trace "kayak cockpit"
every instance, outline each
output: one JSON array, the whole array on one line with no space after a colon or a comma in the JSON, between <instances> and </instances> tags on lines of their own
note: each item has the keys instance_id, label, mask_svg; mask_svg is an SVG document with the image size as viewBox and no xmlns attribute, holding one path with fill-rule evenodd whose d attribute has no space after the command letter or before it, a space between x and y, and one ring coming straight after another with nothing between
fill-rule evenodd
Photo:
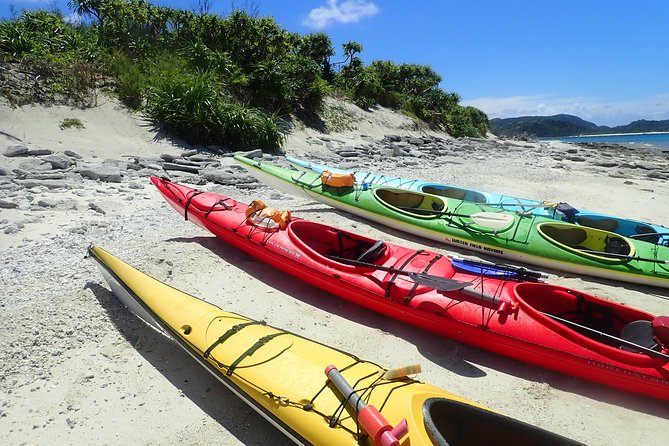
<instances>
[{"instance_id":1,"label":"kayak cockpit","mask_svg":"<svg viewBox=\"0 0 669 446\"><path fill-rule=\"evenodd\" d=\"M374 196L381 204L394 210L415 217L427 219L436 218L440 212L445 212L447 209L447 202L438 196L429 194L398 189L384 188L376 188L374 191Z\"/></svg>"},{"instance_id":2,"label":"kayak cockpit","mask_svg":"<svg viewBox=\"0 0 669 446\"><path fill-rule=\"evenodd\" d=\"M437 184L432 184L428 183L420 187L421 192L448 198L478 203L487 203L488 201L487 197L482 193L475 191L447 185Z\"/></svg>"},{"instance_id":3,"label":"kayak cockpit","mask_svg":"<svg viewBox=\"0 0 669 446\"><path fill-rule=\"evenodd\" d=\"M356 268L347 264L345 260L367 263L383 262L388 254L387 245L382 241L370 238L322 224L301 220L294 220L288 226L288 231L292 241L302 250L312 257L316 257L320 262L339 267Z\"/></svg>"},{"instance_id":4,"label":"kayak cockpit","mask_svg":"<svg viewBox=\"0 0 669 446\"><path fill-rule=\"evenodd\" d=\"M599 229L558 222L544 222L537 226L538 232L546 239L555 245L565 250L598 260L604 260L612 262L624 262L635 255L636 249L633 243L626 238L614 233Z\"/></svg>"},{"instance_id":5,"label":"kayak cockpit","mask_svg":"<svg viewBox=\"0 0 669 446\"><path fill-rule=\"evenodd\" d=\"M564 336L590 349L608 347L629 352L642 352L634 346L639 346L659 352L669 345L669 318L663 316L657 317L637 309L602 299L566 288L541 283L520 283L514 289L515 298L523 310L547 326L554 328Z\"/></svg>"},{"instance_id":6,"label":"kayak cockpit","mask_svg":"<svg viewBox=\"0 0 669 446\"><path fill-rule=\"evenodd\" d=\"M480 446L493 444L525 446L574 445L581 444L574 441L515 419L468 404L453 400L438 398L430 398L423 403L423 416L425 429L433 445L438 446Z\"/></svg>"}]
</instances>

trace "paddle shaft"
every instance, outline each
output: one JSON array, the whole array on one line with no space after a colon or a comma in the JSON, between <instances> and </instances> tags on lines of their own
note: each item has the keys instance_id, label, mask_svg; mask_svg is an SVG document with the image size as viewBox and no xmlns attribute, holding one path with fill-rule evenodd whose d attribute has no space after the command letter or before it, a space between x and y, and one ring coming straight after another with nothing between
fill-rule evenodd
<instances>
[{"instance_id":1,"label":"paddle shaft","mask_svg":"<svg viewBox=\"0 0 669 446\"><path fill-rule=\"evenodd\" d=\"M453 291L461 289L472 284L470 282L464 282L424 273L411 272L396 268L377 265L372 263L355 260L337 256L325 256L338 262L355 266L359 266L407 276L418 283L423 284L442 291Z\"/></svg>"},{"instance_id":2,"label":"paddle shaft","mask_svg":"<svg viewBox=\"0 0 669 446\"><path fill-rule=\"evenodd\" d=\"M619 342L623 345L637 350L658 358L669 360L669 355L664 354L621 338L600 331L554 315L549 313L541 312L542 314L551 318L565 325L584 330L596 335Z\"/></svg>"},{"instance_id":3,"label":"paddle shaft","mask_svg":"<svg viewBox=\"0 0 669 446\"><path fill-rule=\"evenodd\" d=\"M539 281L542 279L547 277L547 275L543 273L527 269L523 267L519 267L510 265L493 263L480 260L475 260L457 257L451 257L455 260L478 267L482 270L487 269L494 269L513 273L518 275L518 277L529 281Z\"/></svg>"},{"instance_id":4,"label":"paddle shaft","mask_svg":"<svg viewBox=\"0 0 669 446\"><path fill-rule=\"evenodd\" d=\"M592 254L597 254L602 256L606 256L614 258L618 258L632 260L642 261L661 264L669 264L669 260L656 259L644 258L636 256L632 256L620 254L602 252L600 251L583 249L579 249L579 251Z\"/></svg>"},{"instance_id":5,"label":"paddle shaft","mask_svg":"<svg viewBox=\"0 0 669 446\"><path fill-rule=\"evenodd\" d=\"M498 207L510 207L514 206L517 207L530 209L535 208L553 208L557 207L558 203L533 204L513 203L505 203L499 202L501 203L484 203L485 206Z\"/></svg>"},{"instance_id":6,"label":"paddle shaft","mask_svg":"<svg viewBox=\"0 0 669 446\"><path fill-rule=\"evenodd\" d=\"M641 238L645 237L662 236L669 236L669 232L651 232L647 233L643 233L635 234L627 236L629 238Z\"/></svg>"}]
</instances>

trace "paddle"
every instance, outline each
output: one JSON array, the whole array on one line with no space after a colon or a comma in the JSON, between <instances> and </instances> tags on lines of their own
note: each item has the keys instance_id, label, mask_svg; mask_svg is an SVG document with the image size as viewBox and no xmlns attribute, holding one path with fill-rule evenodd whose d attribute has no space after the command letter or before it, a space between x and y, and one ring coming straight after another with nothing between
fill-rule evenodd
<instances>
[{"instance_id":1,"label":"paddle","mask_svg":"<svg viewBox=\"0 0 669 446\"><path fill-rule=\"evenodd\" d=\"M415 282L442 291L451 291L460 290L472 284L471 282L464 282L423 273L410 272L395 268L382 266L371 263L355 260L337 256L325 256L331 259L342 263L370 268L410 277Z\"/></svg>"},{"instance_id":2,"label":"paddle","mask_svg":"<svg viewBox=\"0 0 669 446\"><path fill-rule=\"evenodd\" d=\"M518 279L521 279L529 281L538 282L542 281L548 276L544 273L543 273L516 266L504 264L500 264L478 260L456 257L452 257L452 260L477 267L482 270L488 269L508 272L517 275Z\"/></svg>"},{"instance_id":3,"label":"paddle","mask_svg":"<svg viewBox=\"0 0 669 446\"><path fill-rule=\"evenodd\" d=\"M517 207L530 209L537 208L554 208L558 206L558 203L552 202L545 202L537 204L511 203L513 202L506 203L501 202L497 203L486 203L483 205L487 206L500 207L513 206Z\"/></svg>"},{"instance_id":4,"label":"paddle","mask_svg":"<svg viewBox=\"0 0 669 446\"><path fill-rule=\"evenodd\" d=\"M513 310L513 305L510 301L485 293L471 289L466 289L473 283L459 281L422 273L409 272L391 267L386 267L370 263L334 256L326 256L329 258L344 263L372 268L393 273L409 276L413 280L418 283L443 291L450 291L461 290L464 294L490 302L488 303L499 305L498 311L504 312L509 309ZM566 325L585 330L596 335L617 341L624 345L641 351L649 355L664 359L669 359L669 355L664 354L623 339L591 328L563 318L544 312L539 312L542 314Z\"/></svg>"},{"instance_id":5,"label":"paddle","mask_svg":"<svg viewBox=\"0 0 669 446\"><path fill-rule=\"evenodd\" d=\"M654 259L648 258L644 258L636 256L625 255L623 254L609 253L600 251L584 249L580 248L575 248L584 253L596 254L598 255L631 260L643 261L648 262L662 264L669 264L669 260Z\"/></svg>"},{"instance_id":6,"label":"paddle","mask_svg":"<svg viewBox=\"0 0 669 446\"><path fill-rule=\"evenodd\" d=\"M647 233L642 233L630 235L626 236L629 238L634 238L632 239L639 238L647 237L662 236L669 236L669 232L660 233L658 232L651 232Z\"/></svg>"},{"instance_id":7,"label":"paddle","mask_svg":"<svg viewBox=\"0 0 669 446\"><path fill-rule=\"evenodd\" d=\"M477 225L491 228L492 229L505 229L515 218L510 214L490 212L481 212L470 214L463 214L451 212L428 210L430 209L421 209L409 207L403 207L397 206L400 210L410 211L414 213L423 213L427 214L469 218L473 220Z\"/></svg>"},{"instance_id":8,"label":"paddle","mask_svg":"<svg viewBox=\"0 0 669 446\"><path fill-rule=\"evenodd\" d=\"M466 288L473 284L472 282L465 282L433 275L422 273L409 272L395 268L382 266L371 263L334 256L326 256L329 258L346 264L361 266L379 270L408 276L416 283L427 286L436 290L448 292L459 290L464 294L487 302L498 306L497 311L504 312L509 310L513 310L514 306L512 302L484 292Z\"/></svg>"},{"instance_id":9,"label":"paddle","mask_svg":"<svg viewBox=\"0 0 669 446\"><path fill-rule=\"evenodd\" d=\"M542 314L551 318L565 325L571 326L575 328L582 329L596 335L619 342L626 346L655 357L667 360L669 360L669 355L667 355L640 345L626 340L597 330L557 316L553 315L549 313L541 312Z\"/></svg>"}]
</instances>

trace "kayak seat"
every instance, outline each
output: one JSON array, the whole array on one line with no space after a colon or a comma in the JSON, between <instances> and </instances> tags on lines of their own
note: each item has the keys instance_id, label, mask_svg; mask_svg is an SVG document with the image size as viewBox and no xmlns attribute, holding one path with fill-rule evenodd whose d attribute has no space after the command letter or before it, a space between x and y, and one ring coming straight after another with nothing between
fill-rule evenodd
<instances>
[{"instance_id":1,"label":"kayak seat","mask_svg":"<svg viewBox=\"0 0 669 446\"><path fill-rule=\"evenodd\" d=\"M628 341L649 349L654 349L658 346L654 338L654 333L651 321L645 320L637 320L626 325L621 331L620 336L623 340ZM621 349L628 351L635 351L635 349L625 346L621 346Z\"/></svg>"},{"instance_id":2,"label":"kayak seat","mask_svg":"<svg viewBox=\"0 0 669 446\"><path fill-rule=\"evenodd\" d=\"M630 252L630 246L623 238L619 237L609 236L605 236L605 245L604 252L613 254L628 255Z\"/></svg>"},{"instance_id":3,"label":"kayak seat","mask_svg":"<svg viewBox=\"0 0 669 446\"><path fill-rule=\"evenodd\" d=\"M386 249L386 244L381 240L379 240L359 255L356 259L358 262L373 263L381 257L385 253Z\"/></svg>"},{"instance_id":4,"label":"kayak seat","mask_svg":"<svg viewBox=\"0 0 669 446\"><path fill-rule=\"evenodd\" d=\"M661 343L664 348L669 348L669 316L659 316L654 318L651 324L653 331L653 333L657 340Z\"/></svg>"},{"instance_id":5,"label":"kayak seat","mask_svg":"<svg viewBox=\"0 0 669 446\"><path fill-rule=\"evenodd\" d=\"M583 216L576 216L576 222L581 225L610 232L614 232L618 229L619 223L614 219L607 218L603 219L599 219L591 218Z\"/></svg>"}]
</instances>

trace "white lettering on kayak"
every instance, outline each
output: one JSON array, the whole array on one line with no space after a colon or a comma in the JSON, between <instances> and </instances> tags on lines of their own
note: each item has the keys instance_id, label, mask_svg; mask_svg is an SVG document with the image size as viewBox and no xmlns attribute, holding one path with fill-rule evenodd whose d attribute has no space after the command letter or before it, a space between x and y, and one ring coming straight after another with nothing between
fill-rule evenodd
<instances>
[{"instance_id":1,"label":"white lettering on kayak","mask_svg":"<svg viewBox=\"0 0 669 446\"><path fill-rule=\"evenodd\" d=\"M500 249L495 248L474 243L458 239L453 238L449 240L452 243L464 246L482 251L487 252L503 255L504 251ZM445 241L449 241L448 237Z\"/></svg>"},{"instance_id":2,"label":"white lettering on kayak","mask_svg":"<svg viewBox=\"0 0 669 446\"><path fill-rule=\"evenodd\" d=\"M295 257L295 258L299 258L301 257L301 253L291 250L287 248L286 247L273 242L269 240L268 239L267 244L271 245L286 253Z\"/></svg>"},{"instance_id":3,"label":"white lettering on kayak","mask_svg":"<svg viewBox=\"0 0 669 446\"><path fill-rule=\"evenodd\" d=\"M599 362L592 360L588 360L587 364L609 371L615 372L652 382L665 385L669 385L669 380L660 378L629 370L616 366Z\"/></svg>"}]
</instances>

